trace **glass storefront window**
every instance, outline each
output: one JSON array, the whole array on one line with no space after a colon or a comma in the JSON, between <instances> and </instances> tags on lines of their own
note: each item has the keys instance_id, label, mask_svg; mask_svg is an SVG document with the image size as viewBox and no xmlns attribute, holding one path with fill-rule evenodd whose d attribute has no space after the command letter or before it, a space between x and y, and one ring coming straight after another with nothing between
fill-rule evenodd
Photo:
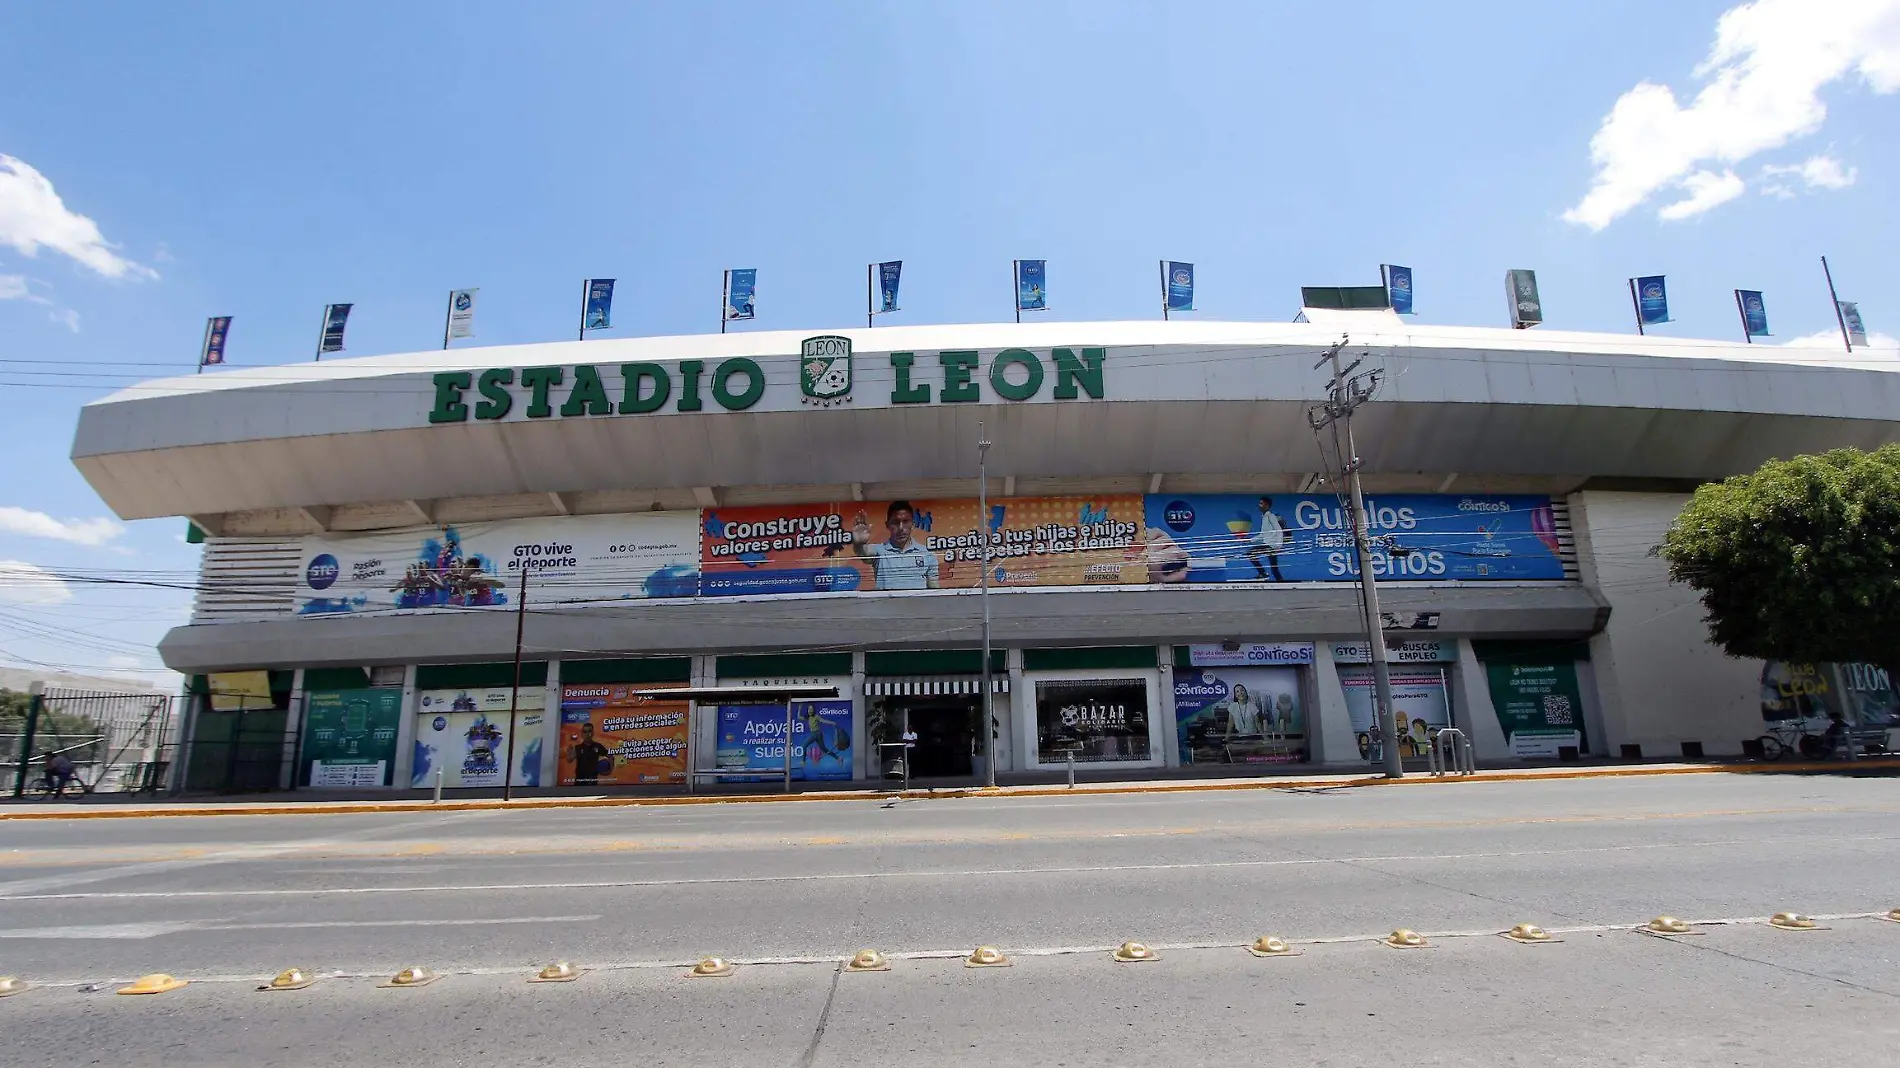
<instances>
[{"instance_id":1,"label":"glass storefront window","mask_svg":"<svg viewBox=\"0 0 1900 1068\"><path fill-rule=\"evenodd\" d=\"M1061 764L1071 752L1076 762L1143 761L1150 758L1148 684L1143 678L1038 681L1035 685L1039 763Z\"/></svg>"}]
</instances>

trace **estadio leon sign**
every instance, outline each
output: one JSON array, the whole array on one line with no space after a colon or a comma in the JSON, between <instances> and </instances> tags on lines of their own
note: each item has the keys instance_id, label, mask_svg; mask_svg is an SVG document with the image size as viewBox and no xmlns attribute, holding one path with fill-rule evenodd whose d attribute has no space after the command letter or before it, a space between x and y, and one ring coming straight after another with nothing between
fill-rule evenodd
<instances>
[{"instance_id":1,"label":"estadio leon sign","mask_svg":"<svg viewBox=\"0 0 1900 1068\"><path fill-rule=\"evenodd\" d=\"M740 412L756 406L768 392L768 376L757 360L745 356L716 361L682 360L674 365L646 362L508 367L435 373L431 424L504 420L517 412L528 419L649 414L663 411L696 412L709 408ZM1102 347L1036 349L1006 348L985 359L979 350L944 350L928 356L909 351L884 354L891 372L889 404L974 403L984 399L985 389L1004 401L1028 401L1047 391L1052 400L1103 399L1105 351ZM802 342L797 383L802 403L823 406L850 403L856 379L850 339L828 334Z\"/></svg>"}]
</instances>

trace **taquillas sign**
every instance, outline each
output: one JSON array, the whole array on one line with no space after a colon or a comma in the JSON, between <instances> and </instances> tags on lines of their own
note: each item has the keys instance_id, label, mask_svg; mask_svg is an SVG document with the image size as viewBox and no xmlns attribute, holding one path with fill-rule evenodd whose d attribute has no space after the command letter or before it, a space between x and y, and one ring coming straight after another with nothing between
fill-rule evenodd
<instances>
[{"instance_id":1,"label":"taquillas sign","mask_svg":"<svg viewBox=\"0 0 1900 1068\"><path fill-rule=\"evenodd\" d=\"M760 402L769 387L766 372L755 358L735 357L719 361L681 360L675 365L645 362L493 368L481 371L448 371L435 374L431 424L502 420L517 412L529 419L702 411L709 403L727 411L746 411ZM1004 401L1029 401L1048 387L1053 400L1101 399L1104 394L1105 348L1003 349L986 360L978 350L945 350L926 357L910 351L885 354L891 371L890 404L969 403L982 401L985 388ZM797 381L803 403L823 406L850 403L855 379L850 339L823 335L802 343Z\"/></svg>"}]
</instances>

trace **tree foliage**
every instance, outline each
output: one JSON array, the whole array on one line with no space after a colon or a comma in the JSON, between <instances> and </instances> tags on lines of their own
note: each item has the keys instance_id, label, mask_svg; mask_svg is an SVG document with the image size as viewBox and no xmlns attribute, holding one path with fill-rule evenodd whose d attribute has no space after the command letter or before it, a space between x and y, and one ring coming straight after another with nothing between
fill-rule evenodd
<instances>
[{"instance_id":1,"label":"tree foliage","mask_svg":"<svg viewBox=\"0 0 1900 1068\"><path fill-rule=\"evenodd\" d=\"M59 711L50 701L42 710L36 726L35 749L60 748L82 739L97 736L102 729L92 717ZM0 688L0 737L9 739L0 743L0 753L12 753L18 744L11 739L23 735L32 699L28 693Z\"/></svg>"},{"instance_id":2,"label":"tree foliage","mask_svg":"<svg viewBox=\"0 0 1900 1068\"><path fill-rule=\"evenodd\" d=\"M1655 551L1667 561L1671 578L1698 591L1713 641L1732 656L1795 661L1878 664L1900 679L1900 445L1887 445L1871 452L1848 449L1769 462L1755 472L1700 487Z\"/></svg>"}]
</instances>

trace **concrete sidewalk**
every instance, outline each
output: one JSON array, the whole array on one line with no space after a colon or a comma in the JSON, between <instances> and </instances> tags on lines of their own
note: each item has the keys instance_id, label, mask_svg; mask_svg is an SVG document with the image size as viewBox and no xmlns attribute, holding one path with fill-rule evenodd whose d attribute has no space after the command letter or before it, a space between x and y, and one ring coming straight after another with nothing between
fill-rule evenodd
<instances>
[{"instance_id":1,"label":"concrete sidewalk","mask_svg":"<svg viewBox=\"0 0 1900 1068\"><path fill-rule=\"evenodd\" d=\"M1306 790L1434 785L1480 782L1542 781L1664 775L1727 774L1775 774L1892 775L1900 773L1900 759L1792 764L1739 763L1661 763L1515 768L1481 771L1472 775L1438 777L1414 771L1397 781L1359 772L1229 778L1096 781L1070 786L1040 782L996 787L960 786L899 790L873 785L830 789L795 786L792 793L753 784L704 794L545 794L509 799L465 796L437 802L415 795L343 798L311 791L266 795L245 800L196 797L120 802L107 795L92 795L79 800L45 803L0 799L0 820L115 818L455 811L789 802L886 801L893 799L999 798L1265 790Z\"/></svg>"}]
</instances>

